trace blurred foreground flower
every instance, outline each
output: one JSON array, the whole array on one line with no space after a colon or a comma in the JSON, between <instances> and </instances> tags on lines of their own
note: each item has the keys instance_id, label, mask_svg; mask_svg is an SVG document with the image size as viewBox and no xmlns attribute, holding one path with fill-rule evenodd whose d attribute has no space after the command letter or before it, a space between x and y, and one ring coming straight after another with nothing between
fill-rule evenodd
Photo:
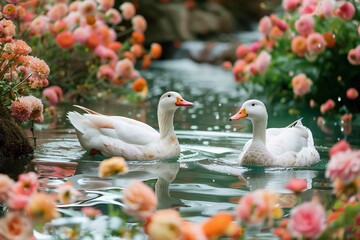
<instances>
[{"instance_id":1,"label":"blurred foreground flower","mask_svg":"<svg viewBox=\"0 0 360 240\"><path fill-rule=\"evenodd\" d=\"M126 173L128 171L128 167L126 162L124 158L120 157L113 157L102 161L99 165L99 175L100 177L113 176Z\"/></svg>"}]
</instances>

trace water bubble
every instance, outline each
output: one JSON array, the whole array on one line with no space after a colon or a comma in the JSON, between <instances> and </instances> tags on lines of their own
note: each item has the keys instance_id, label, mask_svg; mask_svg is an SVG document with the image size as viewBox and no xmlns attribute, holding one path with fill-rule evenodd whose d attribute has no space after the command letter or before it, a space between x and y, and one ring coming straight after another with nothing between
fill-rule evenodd
<instances>
[{"instance_id":1,"label":"water bubble","mask_svg":"<svg viewBox=\"0 0 360 240\"><path fill-rule=\"evenodd\" d=\"M192 119L196 119L197 115L196 114L192 114L191 117Z\"/></svg>"},{"instance_id":2,"label":"water bubble","mask_svg":"<svg viewBox=\"0 0 360 240\"><path fill-rule=\"evenodd\" d=\"M341 100L341 97L340 96L337 98L338 102L342 101Z\"/></svg>"},{"instance_id":3,"label":"water bubble","mask_svg":"<svg viewBox=\"0 0 360 240\"><path fill-rule=\"evenodd\" d=\"M231 125L225 125L225 129L231 129Z\"/></svg>"},{"instance_id":4,"label":"water bubble","mask_svg":"<svg viewBox=\"0 0 360 240\"><path fill-rule=\"evenodd\" d=\"M212 127L208 127L207 129L208 131L212 131L214 129Z\"/></svg>"},{"instance_id":5,"label":"water bubble","mask_svg":"<svg viewBox=\"0 0 360 240\"><path fill-rule=\"evenodd\" d=\"M199 126L194 125L190 126L190 129L195 130L199 129L198 128L198 127Z\"/></svg>"},{"instance_id":6,"label":"water bubble","mask_svg":"<svg viewBox=\"0 0 360 240\"><path fill-rule=\"evenodd\" d=\"M221 107L222 105L222 103L219 103L218 106Z\"/></svg>"},{"instance_id":7,"label":"water bubble","mask_svg":"<svg viewBox=\"0 0 360 240\"><path fill-rule=\"evenodd\" d=\"M212 182L215 183L215 179L212 179Z\"/></svg>"},{"instance_id":8,"label":"water bubble","mask_svg":"<svg viewBox=\"0 0 360 240\"><path fill-rule=\"evenodd\" d=\"M221 128L218 126L214 126L213 129L215 130L219 130Z\"/></svg>"}]
</instances>

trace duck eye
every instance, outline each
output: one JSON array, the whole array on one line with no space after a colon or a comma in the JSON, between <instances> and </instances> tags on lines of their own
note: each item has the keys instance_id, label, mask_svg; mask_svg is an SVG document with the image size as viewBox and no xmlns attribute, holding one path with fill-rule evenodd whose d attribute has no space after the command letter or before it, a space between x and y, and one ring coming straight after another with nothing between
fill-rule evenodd
<instances>
[{"instance_id":1,"label":"duck eye","mask_svg":"<svg viewBox=\"0 0 360 240\"><path fill-rule=\"evenodd\" d=\"M169 97L171 97L170 93L168 96Z\"/></svg>"},{"instance_id":2,"label":"duck eye","mask_svg":"<svg viewBox=\"0 0 360 240\"><path fill-rule=\"evenodd\" d=\"M252 106L255 106L255 103L252 103Z\"/></svg>"}]
</instances>

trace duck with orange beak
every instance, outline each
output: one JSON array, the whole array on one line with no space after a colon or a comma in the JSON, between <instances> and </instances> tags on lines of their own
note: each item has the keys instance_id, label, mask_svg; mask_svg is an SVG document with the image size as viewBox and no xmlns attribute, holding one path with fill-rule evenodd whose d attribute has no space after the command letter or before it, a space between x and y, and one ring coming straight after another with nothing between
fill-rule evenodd
<instances>
[{"instance_id":1,"label":"duck with orange beak","mask_svg":"<svg viewBox=\"0 0 360 240\"><path fill-rule=\"evenodd\" d=\"M84 115L74 111L67 114L68 118L75 128L78 139L82 147L92 153L98 153L107 157L116 156L121 156L128 160L148 160L173 158L180 155L180 147L179 142L174 131L173 120L175 112L179 107L189 107L195 105L191 102L187 101L177 92L170 91L162 95L159 101L158 108L158 114L159 131L144 123L133 119L119 116L109 116L101 114L84 107L75 105L86 112Z\"/></svg>"},{"instance_id":2,"label":"duck with orange beak","mask_svg":"<svg viewBox=\"0 0 360 240\"><path fill-rule=\"evenodd\" d=\"M265 105L261 101L254 99L245 102L239 111L228 120L232 121L239 120L244 118L248 119L252 122L253 130L253 138L251 139L244 145L243 150L239 157L240 164L247 165L278 166L286 167L291 166L305 166L317 163L320 159L319 154L314 145L312 133L308 128L303 125L300 119L283 128L267 128L268 115Z\"/></svg>"}]
</instances>

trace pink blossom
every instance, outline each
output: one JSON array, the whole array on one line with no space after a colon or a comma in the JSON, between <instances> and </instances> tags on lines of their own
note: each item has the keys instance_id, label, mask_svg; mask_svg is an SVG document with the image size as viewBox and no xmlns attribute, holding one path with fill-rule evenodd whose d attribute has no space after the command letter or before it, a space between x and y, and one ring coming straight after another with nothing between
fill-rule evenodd
<instances>
[{"instance_id":1,"label":"pink blossom","mask_svg":"<svg viewBox=\"0 0 360 240\"><path fill-rule=\"evenodd\" d=\"M87 27L77 27L73 32L73 36L76 42L78 42L84 44L86 43L91 34L91 29Z\"/></svg>"},{"instance_id":2,"label":"pink blossom","mask_svg":"<svg viewBox=\"0 0 360 240\"><path fill-rule=\"evenodd\" d=\"M254 66L259 73L264 74L265 74L267 69L270 64L271 59L271 55L266 51L262 51L259 55L254 62Z\"/></svg>"},{"instance_id":3,"label":"pink blossom","mask_svg":"<svg viewBox=\"0 0 360 240\"><path fill-rule=\"evenodd\" d=\"M249 51L253 52L257 52L260 48L261 47L261 43L258 41L259 42L254 42L249 45Z\"/></svg>"},{"instance_id":4,"label":"pink blossom","mask_svg":"<svg viewBox=\"0 0 360 240\"><path fill-rule=\"evenodd\" d=\"M21 97L14 101L13 101L10 107L11 114L17 121L22 122L27 121L29 118L32 110L31 105L28 101L25 100L25 102Z\"/></svg>"},{"instance_id":5,"label":"pink blossom","mask_svg":"<svg viewBox=\"0 0 360 240\"><path fill-rule=\"evenodd\" d=\"M28 45L25 41L21 40L16 40L13 42L14 46L14 53L17 54L24 55L28 55L32 50L30 46L28 46Z\"/></svg>"},{"instance_id":6,"label":"pink blossom","mask_svg":"<svg viewBox=\"0 0 360 240\"><path fill-rule=\"evenodd\" d=\"M32 33L36 35L42 35L46 34L49 30L50 29L50 25L49 20L50 20L47 16L41 15L37 17L30 23L30 29L31 33Z\"/></svg>"},{"instance_id":7,"label":"pink blossom","mask_svg":"<svg viewBox=\"0 0 360 240\"><path fill-rule=\"evenodd\" d=\"M25 195L29 196L36 192L39 185L38 179L36 174L33 172L28 172L30 173L25 173L20 175L14 187L14 193L19 194Z\"/></svg>"},{"instance_id":8,"label":"pink blossom","mask_svg":"<svg viewBox=\"0 0 360 240\"><path fill-rule=\"evenodd\" d=\"M63 18L63 21L67 24L67 28L70 30L72 30L79 25L81 17L80 13L76 11L77 12L71 12L66 16Z\"/></svg>"},{"instance_id":9,"label":"pink blossom","mask_svg":"<svg viewBox=\"0 0 360 240\"><path fill-rule=\"evenodd\" d=\"M135 217L140 219L144 219L154 213L157 204L157 200L155 195L153 191L146 185L142 181L135 180L123 190L123 199L125 206L125 211L129 214Z\"/></svg>"},{"instance_id":10,"label":"pink blossom","mask_svg":"<svg viewBox=\"0 0 360 240\"><path fill-rule=\"evenodd\" d=\"M78 7L78 12L79 12L81 16L86 17L90 16L94 16L96 12L96 8L97 6L95 1L91 0L85 0L80 3Z\"/></svg>"},{"instance_id":11,"label":"pink blossom","mask_svg":"<svg viewBox=\"0 0 360 240\"><path fill-rule=\"evenodd\" d=\"M290 190L295 193L299 193L303 191L307 188L307 181L304 179L292 179L286 184L285 188Z\"/></svg>"},{"instance_id":12,"label":"pink blossom","mask_svg":"<svg viewBox=\"0 0 360 240\"><path fill-rule=\"evenodd\" d=\"M31 222L30 221L27 217L23 215L19 212L10 211L2 218L0 218L0 239L7 240L20 240L29 239L32 235L33 231Z\"/></svg>"},{"instance_id":13,"label":"pink blossom","mask_svg":"<svg viewBox=\"0 0 360 240\"><path fill-rule=\"evenodd\" d=\"M265 35L268 35L270 32L272 28L272 23L270 17L266 16L265 16L260 19L258 28L259 32L260 32Z\"/></svg>"},{"instance_id":14,"label":"pink blossom","mask_svg":"<svg viewBox=\"0 0 360 240\"><path fill-rule=\"evenodd\" d=\"M278 199L278 194L269 192L264 190L256 190L244 196L240 199L235 213L238 219L245 222L249 224L261 224L267 219L273 219Z\"/></svg>"},{"instance_id":15,"label":"pink blossom","mask_svg":"<svg viewBox=\"0 0 360 240\"><path fill-rule=\"evenodd\" d=\"M317 10L317 14L321 16L323 15L327 18L329 18L333 15L333 11L335 8L336 4L335 0L322 0L318 5Z\"/></svg>"},{"instance_id":16,"label":"pink blossom","mask_svg":"<svg viewBox=\"0 0 360 240\"><path fill-rule=\"evenodd\" d=\"M117 54L112 50L102 45L100 45L96 47L94 51L100 58L101 63L108 63L111 65L115 65L118 59Z\"/></svg>"},{"instance_id":17,"label":"pink blossom","mask_svg":"<svg viewBox=\"0 0 360 240\"><path fill-rule=\"evenodd\" d=\"M118 10L117 10L113 8L112 8L108 10L107 10L105 14L105 18L106 18L108 22L114 25L115 25L119 24L122 20L122 18Z\"/></svg>"},{"instance_id":18,"label":"pink blossom","mask_svg":"<svg viewBox=\"0 0 360 240\"><path fill-rule=\"evenodd\" d=\"M347 58L350 63L350 64L355 65L360 65L360 45L355 48L356 49L351 49L348 53L348 54Z\"/></svg>"},{"instance_id":19,"label":"pink blossom","mask_svg":"<svg viewBox=\"0 0 360 240\"><path fill-rule=\"evenodd\" d=\"M40 99L33 96L26 96L21 98L25 101L28 101L31 105L31 113L29 119L30 120L39 121L39 123L43 113L43 105Z\"/></svg>"},{"instance_id":20,"label":"pink blossom","mask_svg":"<svg viewBox=\"0 0 360 240\"><path fill-rule=\"evenodd\" d=\"M279 28L282 32L286 31L288 29L288 25L287 25L286 21L285 21L281 19L277 19L275 22L275 26Z\"/></svg>"},{"instance_id":21,"label":"pink blossom","mask_svg":"<svg viewBox=\"0 0 360 240\"><path fill-rule=\"evenodd\" d=\"M68 8L67 4L63 3L60 3L55 5L48 11L47 15L51 21L55 21L54 22L62 19L67 13L68 12Z\"/></svg>"},{"instance_id":22,"label":"pink blossom","mask_svg":"<svg viewBox=\"0 0 360 240\"><path fill-rule=\"evenodd\" d=\"M134 16L136 12L135 8L133 4L129 2L125 2L120 6L120 10L122 11L122 16L123 16L125 20L129 20L130 19Z\"/></svg>"},{"instance_id":23,"label":"pink blossom","mask_svg":"<svg viewBox=\"0 0 360 240\"><path fill-rule=\"evenodd\" d=\"M115 73L113 69L110 65L102 65L98 68L97 73L97 79L107 79L105 80L112 81L114 79Z\"/></svg>"},{"instance_id":24,"label":"pink blossom","mask_svg":"<svg viewBox=\"0 0 360 240\"><path fill-rule=\"evenodd\" d=\"M70 11L71 11L73 12L78 11L79 6L81 2L82 1L77 0L72 2L71 2L69 6Z\"/></svg>"},{"instance_id":25,"label":"pink blossom","mask_svg":"<svg viewBox=\"0 0 360 240\"><path fill-rule=\"evenodd\" d=\"M238 46L236 50L236 56L239 58L244 58L249 51L249 47L247 45L243 44L242 44Z\"/></svg>"},{"instance_id":26,"label":"pink blossom","mask_svg":"<svg viewBox=\"0 0 360 240\"><path fill-rule=\"evenodd\" d=\"M325 103L320 106L320 112L323 114L332 109L335 107L335 103L332 99L328 99Z\"/></svg>"},{"instance_id":27,"label":"pink blossom","mask_svg":"<svg viewBox=\"0 0 360 240\"><path fill-rule=\"evenodd\" d=\"M292 209L290 213L290 218L287 227L288 229L294 237L298 237L302 236L306 238L314 239L318 237L325 230L325 226L326 214L324 209L322 205L316 202L306 202Z\"/></svg>"},{"instance_id":28,"label":"pink blossom","mask_svg":"<svg viewBox=\"0 0 360 240\"><path fill-rule=\"evenodd\" d=\"M127 58L121 60L119 60L116 65L115 68L115 73L120 76L125 77L125 78L131 75L134 70L134 66L132 62L132 61Z\"/></svg>"},{"instance_id":29,"label":"pink blossom","mask_svg":"<svg viewBox=\"0 0 360 240\"><path fill-rule=\"evenodd\" d=\"M341 140L339 141L335 144L333 145L329 151L329 153L330 157L331 157L337 153L340 152L346 151L350 149L351 148L349 144L346 140Z\"/></svg>"},{"instance_id":30,"label":"pink blossom","mask_svg":"<svg viewBox=\"0 0 360 240\"><path fill-rule=\"evenodd\" d=\"M310 92L312 84L313 84L311 80L304 74L298 74L292 79L292 83L293 91L296 96L302 96Z\"/></svg>"},{"instance_id":31,"label":"pink blossom","mask_svg":"<svg viewBox=\"0 0 360 240\"><path fill-rule=\"evenodd\" d=\"M12 189L15 183L13 180L6 175L4 174L0 174L0 203L2 203L6 201L10 195L12 191Z\"/></svg>"},{"instance_id":32,"label":"pink blossom","mask_svg":"<svg viewBox=\"0 0 360 240\"><path fill-rule=\"evenodd\" d=\"M313 108L314 108L317 104L314 99L310 99L309 104L310 107Z\"/></svg>"},{"instance_id":33,"label":"pink blossom","mask_svg":"<svg viewBox=\"0 0 360 240\"><path fill-rule=\"evenodd\" d=\"M233 71L232 69L232 71L235 78L237 82L245 82L247 79L246 73L246 69L247 63L243 60L239 60L234 63Z\"/></svg>"},{"instance_id":34,"label":"pink blossom","mask_svg":"<svg viewBox=\"0 0 360 240\"><path fill-rule=\"evenodd\" d=\"M326 177L330 178L333 182L338 177L342 182L346 184L351 183L355 179L359 177L360 173L360 150L353 150L349 149L345 151L339 151L335 154L332 155L330 161L327 166L326 171Z\"/></svg>"},{"instance_id":35,"label":"pink blossom","mask_svg":"<svg viewBox=\"0 0 360 240\"><path fill-rule=\"evenodd\" d=\"M302 5L300 9L300 13L303 14L311 14L315 13L317 7L318 1L319 0L303 0Z\"/></svg>"},{"instance_id":36,"label":"pink blossom","mask_svg":"<svg viewBox=\"0 0 360 240\"><path fill-rule=\"evenodd\" d=\"M315 23L313 17L310 15L302 15L295 23L295 28L298 33L303 36L307 36L308 35L314 31L314 27Z\"/></svg>"},{"instance_id":37,"label":"pink blossom","mask_svg":"<svg viewBox=\"0 0 360 240\"><path fill-rule=\"evenodd\" d=\"M346 1L346 2L335 11L337 16L342 19L347 20L351 20L355 14L355 8L351 2Z\"/></svg>"},{"instance_id":38,"label":"pink blossom","mask_svg":"<svg viewBox=\"0 0 360 240\"><path fill-rule=\"evenodd\" d=\"M70 181L66 183L61 185L57 187L58 197L59 202L62 204L67 204L74 203L81 195L81 193L75 188L73 186Z\"/></svg>"},{"instance_id":39,"label":"pink blossom","mask_svg":"<svg viewBox=\"0 0 360 240\"><path fill-rule=\"evenodd\" d=\"M143 32L145 31L147 27L147 23L144 17L140 15L137 15L132 18L132 25L134 30L139 32Z\"/></svg>"},{"instance_id":40,"label":"pink blossom","mask_svg":"<svg viewBox=\"0 0 360 240\"><path fill-rule=\"evenodd\" d=\"M62 99L63 93L62 89L58 86L52 86L44 89L42 93L42 97L51 105L55 105L59 103Z\"/></svg>"},{"instance_id":41,"label":"pink blossom","mask_svg":"<svg viewBox=\"0 0 360 240\"><path fill-rule=\"evenodd\" d=\"M358 93L357 89L354 88L350 88L346 91L346 95L348 99L353 100L357 99L359 95L359 91Z\"/></svg>"},{"instance_id":42,"label":"pink blossom","mask_svg":"<svg viewBox=\"0 0 360 240\"><path fill-rule=\"evenodd\" d=\"M326 47L327 44L326 41L323 36L319 33L310 33L312 34L308 35L306 42L307 42L307 48L310 53L313 53L318 54L324 51Z\"/></svg>"},{"instance_id":43,"label":"pink blossom","mask_svg":"<svg viewBox=\"0 0 360 240\"><path fill-rule=\"evenodd\" d=\"M10 198L8 199L7 204L8 205L10 209L15 210L24 210L30 198L28 197L30 196L19 194L12 194Z\"/></svg>"},{"instance_id":44,"label":"pink blossom","mask_svg":"<svg viewBox=\"0 0 360 240\"><path fill-rule=\"evenodd\" d=\"M302 0L283 0L282 3L282 7L285 8L283 9L287 11L296 9L300 4L301 4Z\"/></svg>"},{"instance_id":45,"label":"pink blossom","mask_svg":"<svg viewBox=\"0 0 360 240\"><path fill-rule=\"evenodd\" d=\"M115 1L116 0L98 0L100 7L103 11L106 11L112 8L113 8Z\"/></svg>"}]
</instances>

